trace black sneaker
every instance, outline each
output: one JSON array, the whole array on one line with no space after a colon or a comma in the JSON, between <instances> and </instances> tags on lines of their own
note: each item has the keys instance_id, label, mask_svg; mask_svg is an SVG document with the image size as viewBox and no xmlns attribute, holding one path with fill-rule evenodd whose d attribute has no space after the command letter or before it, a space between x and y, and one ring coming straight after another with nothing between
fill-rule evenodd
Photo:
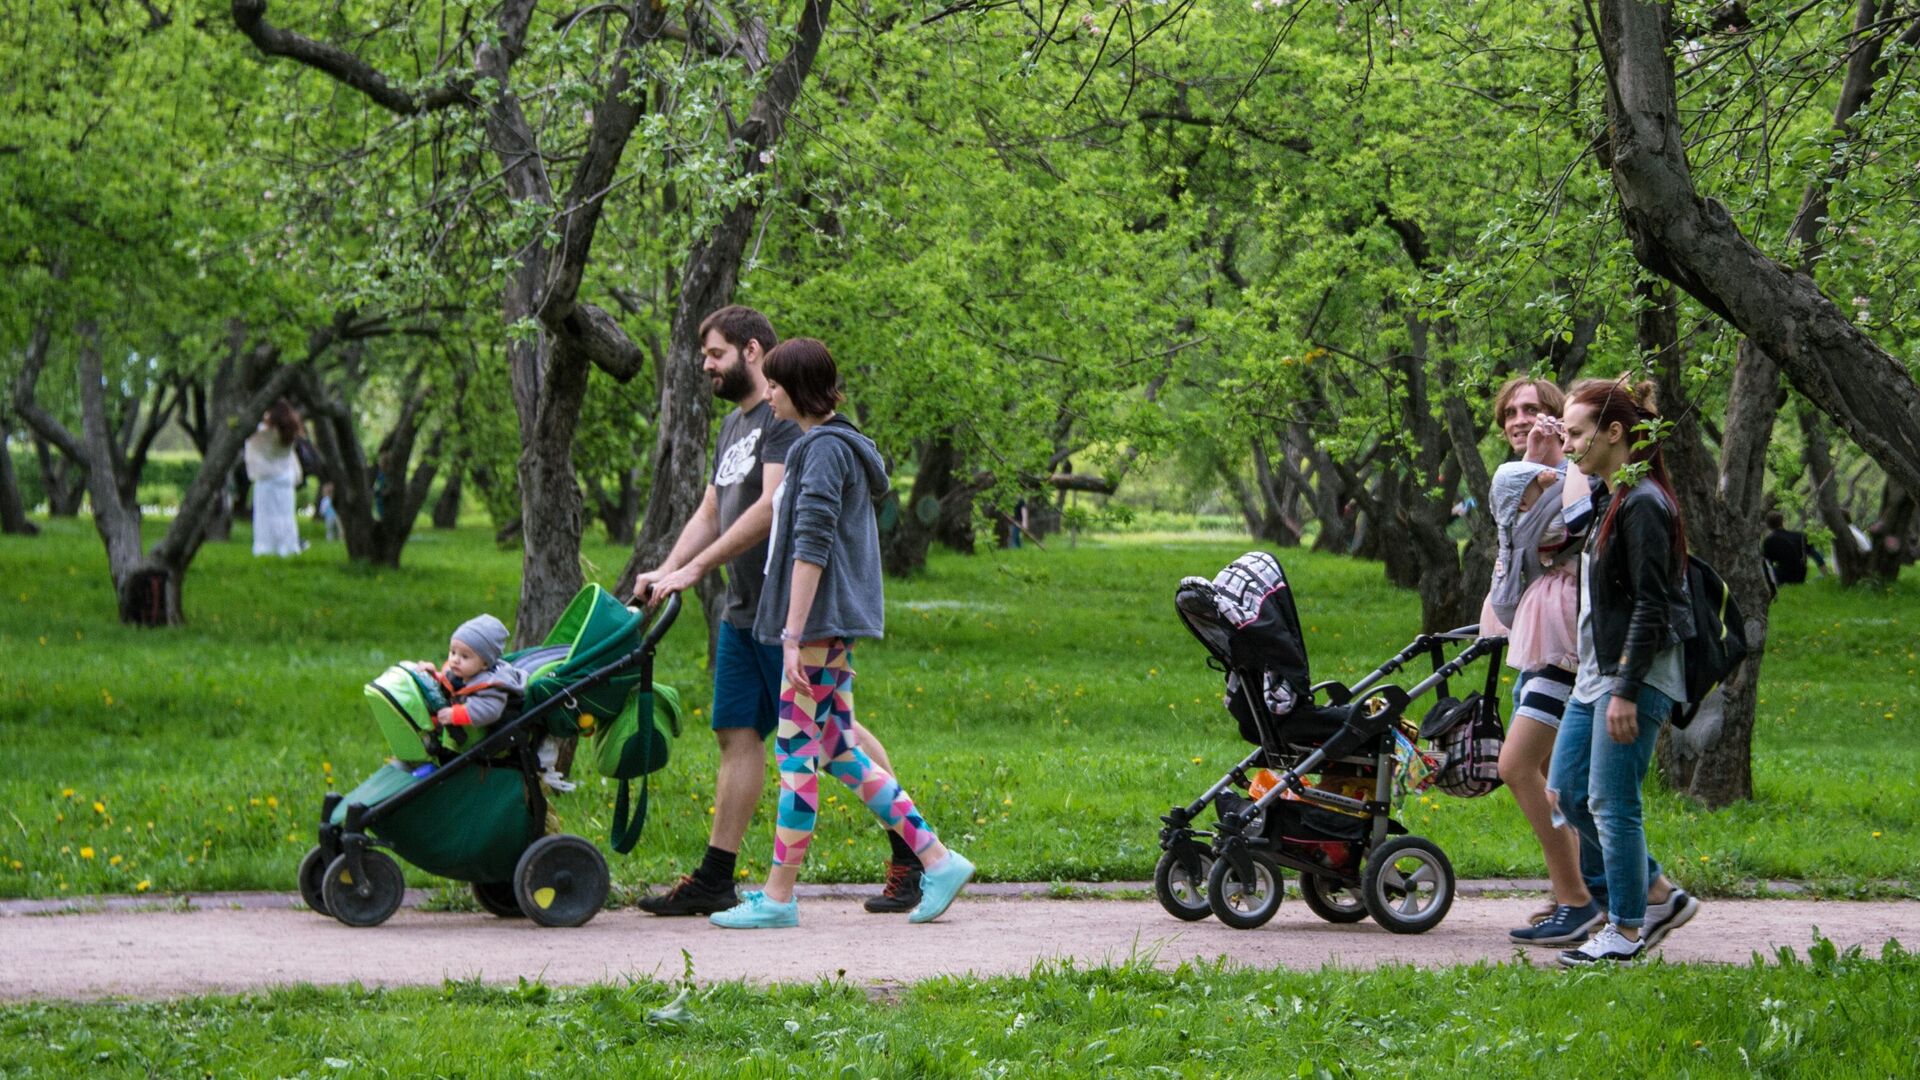
<instances>
[{"instance_id":1,"label":"black sneaker","mask_svg":"<svg viewBox=\"0 0 1920 1080\"><path fill-rule=\"evenodd\" d=\"M1629 963L1641 957L1646 949L1644 941L1628 940L1612 923L1606 923L1600 931L1579 948L1563 952L1559 958L1560 964L1569 968L1598 966L1610 963Z\"/></svg>"},{"instance_id":2,"label":"black sneaker","mask_svg":"<svg viewBox=\"0 0 1920 1080\"><path fill-rule=\"evenodd\" d=\"M882 893L865 901L864 908L868 913L901 913L910 911L918 905L922 897L920 883L921 869L889 862L886 883Z\"/></svg>"},{"instance_id":3,"label":"black sneaker","mask_svg":"<svg viewBox=\"0 0 1920 1080\"><path fill-rule=\"evenodd\" d=\"M1642 935L1648 949L1660 944L1668 933L1687 923L1700 909L1700 901L1680 888L1674 887L1666 901L1659 904L1648 904L1646 911L1645 930Z\"/></svg>"},{"instance_id":4,"label":"black sneaker","mask_svg":"<svg viewBox=\"0 0 1920 1080\"><path fill-rule=\"evenodd\" d=\"M645 897L636 902L640 909L652 914L664 916L682 916L709 915L728 910L738 905L739 899L732 883L718 889L693 875L684 875L666 892Z\"/></svg>"},{"instance_id":5,"label":"black sneaker","mask_svg":"<svg viewBox=\"0 0 1920 1080\"><path fill-rule=\"evenodd\" d=\"M1550 917L1533 925L1510 931L1510 939L1516 943L1536 945L1560 946L1577 945L1587 940L1593 930L1605 920L1605 911L1598 903L1591 901L1583 907L1557 905Z\"/></svg>"}]
</instances>

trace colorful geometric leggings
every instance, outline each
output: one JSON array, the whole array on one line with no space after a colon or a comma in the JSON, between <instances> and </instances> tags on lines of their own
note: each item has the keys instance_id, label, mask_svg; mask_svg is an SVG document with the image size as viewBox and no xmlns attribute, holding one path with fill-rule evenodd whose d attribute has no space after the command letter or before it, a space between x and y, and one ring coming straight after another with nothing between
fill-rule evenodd
<instances>
[{"instance_id":1,"label":"colorful geometric leggings","mask_svg":"<svg viewBox=\"0 0 1920 1080\"><path fill-rule=\"evenodd\" d=\"M798 688L783 679L776 739L776 756L781 782L773 862L777 865L798 867L803 864L814 830L819 803L818 777L821 760L825 759L827 772L847 785L887 828L899 834L917 855L935 843L937 837L894 778L870 759L854 742L851 649L843 638L803 645L799 660L808 685Z\"/></svg>"}]
</instances>

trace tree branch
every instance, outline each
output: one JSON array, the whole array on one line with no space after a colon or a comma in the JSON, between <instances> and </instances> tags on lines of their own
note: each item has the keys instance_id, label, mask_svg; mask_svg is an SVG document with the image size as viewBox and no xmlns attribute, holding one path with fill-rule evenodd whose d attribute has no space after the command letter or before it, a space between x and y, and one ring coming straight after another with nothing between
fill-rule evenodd
<instances>
[{"instance_id":1,"label":"tree branch","mask_svg":"<svg viewBox=\"0 0 1920 1080\"><path fill-rule=\"evenodd\" d=\"M366 61L339 47L270 25L266 20L267 0L232 0L231 11L236 26L265 55L284 57L310 67L359 92L378 105L399 115L416 115L456 106L468 106L480 104L472 92L474 80L470 74L450 76L443 85L417 94L404 90Z\"/></svg>"}]
</instances>

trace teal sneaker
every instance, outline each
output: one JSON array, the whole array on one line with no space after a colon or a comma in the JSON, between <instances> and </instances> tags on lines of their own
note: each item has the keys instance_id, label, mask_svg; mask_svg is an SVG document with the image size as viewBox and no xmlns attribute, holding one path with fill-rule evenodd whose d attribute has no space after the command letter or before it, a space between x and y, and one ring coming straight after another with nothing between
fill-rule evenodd
<instances>
[{"instance_id":1,"label":"teal sneaker","mask_svg":"<svg viewBox=\"0 0 1920 1080\"><path fill-rule=\"evenodd\" d=\"M922 901L908 914L908 921L915 924L930 922L945 912L965 885L970 881L975 871L975 865L958 853L950 851L948 857L936 867L924 869L921 876Z\"/></svg>"},{"instance_id":2,"label":"teal sneaker","mask_svg":"<svg viewBox=\"0 0 1920 1080\"><path fill-rule=\"evenodd\" d=\"M750 891L743 894L741 902L732 908L709 915L710 922L716 926L729 929L761 929L798 927L799 923L796 899L782 903L770 900L763 891Z\"/></svg>"}]
</instances>

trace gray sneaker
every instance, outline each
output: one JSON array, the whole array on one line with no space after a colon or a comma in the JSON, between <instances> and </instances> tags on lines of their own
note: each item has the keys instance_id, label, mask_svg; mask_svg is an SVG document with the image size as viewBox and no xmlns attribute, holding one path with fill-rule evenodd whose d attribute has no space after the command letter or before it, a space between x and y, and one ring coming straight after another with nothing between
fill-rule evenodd
<instances>
[{"instance_id":1,"label":"gray sneaker","mask_svg":"<svg viewBox=\"0 0 1920 1080\"><path fill-rule=\"evenodd\" d=\"M1659 904L1649 904L1646 910L1643 936L1646 949L1658 946L1672 930L1684 925L1696 914L1700 907L1700 901L1682 889L1674 887L1667 901Z\"/></svg>"}]
</instances>

